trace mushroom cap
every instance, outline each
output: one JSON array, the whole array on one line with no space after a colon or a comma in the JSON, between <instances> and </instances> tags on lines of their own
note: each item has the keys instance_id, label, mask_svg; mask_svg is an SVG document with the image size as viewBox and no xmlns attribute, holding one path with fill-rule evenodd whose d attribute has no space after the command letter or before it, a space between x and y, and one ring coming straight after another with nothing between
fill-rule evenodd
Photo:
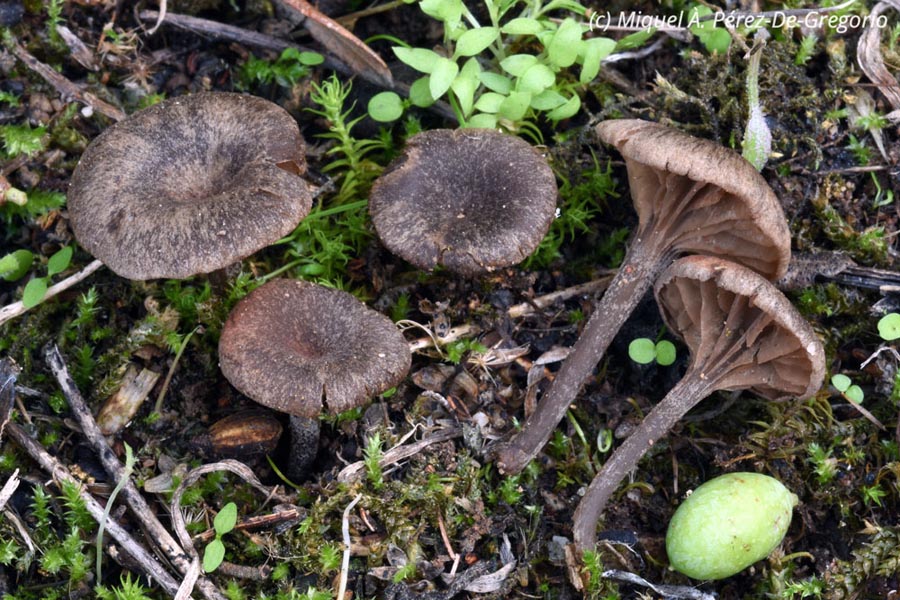
<instances>
[{"instance_id":1,"label":"mushroom cap","mask_svg":"<svg viewBox=\"0 0 900 600\"><path fill-rule=\"evenodd\" d=\"M631 193L641 223L649 222L662 209L657 205L662 196L658 193L662 187L685 194L698 182L707 183L725 193L695 193L690 207L679 212L673 233L675 249L679 252L722 256L751 268L772 281L785 274L790 258L790 233L781 204L765 180L755 168L738 153L709 140L693 137L678 130L648 121L623 119L603 121L595 129L602 141L615 146L626 161Z\"/></svg>"},{"instance_id":2,"label":"mushroom cap","mask_svg":"<svg viewBox=\"0 0 900 600\"><path fill-rule=\"evenodd\" d=\"M718 355L735 340L746 338L732 356L740 355L751 360L733 366L716 388L720 390L749 389L765 398L776 399L792 396L802 398L810 397L821 387L825 369L824 352L820 341L807 322L775 286L752 270L723 259L704 256L690 256L674 262L657 280L655 292L664 320L672 331L681 336L689 348L695 365L699 361L707 365L724 360ZM717 377L711 372L705 376Z\"/></svg>"},{"instance_id":3,"label":"mushroom cap","mask_svg":"<svg viewBox=\"0 0 900 600\"><path fill-rule=\"evenodd\" d=\"M555 214L557 193L555 176L543 156L522 139L489 129L427 130L410 138L404 151L374 184L370 194L369 209L379 237L389 250L421 269L430 270L438 265L467 276L474 276L522 261L536 248L548 230Z\"/></svg>"},{"instance_id":4,"label":"mushroom cap","mask_svg":"<svg viewBox=\"0 0 900 600\"><path fill-rule=\"evenodd\" d=\"M304 142L294 119L278 105L257 97L231 93L205 93L165 100L109 127L88 146L73 174L67 200L72 226L79 243L119 275L130 279L183 278L220 269L244 258L288 234L311 209L311 194L300 174L305 171Z\"/></svg>"},{"instance_id":5,"label":"mushroom cap","mask_svg":"<svg viewBox=\"0 0 900 600\"><path fill-rule=\"evenodd\" d=\"M394 324L384 315L372 310L348 293L304 281L275 279L257 288L237 304L226 321L219 343L220 367L225 377L242 393L263 405L296 416L317 418L324 409L336 414L363 404L371 397L398 384L410 369L411 356L408 344Z\"/></svg>"}]
</instances>

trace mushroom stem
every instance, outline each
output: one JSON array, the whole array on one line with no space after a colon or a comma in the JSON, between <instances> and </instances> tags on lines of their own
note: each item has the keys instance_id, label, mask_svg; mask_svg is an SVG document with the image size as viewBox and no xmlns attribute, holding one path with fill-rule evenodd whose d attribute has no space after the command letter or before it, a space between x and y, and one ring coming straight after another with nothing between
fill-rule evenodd
<instances>
[{"instance_id":1,"label":"mushroom stem","mask_svg":"<svg viewBox=\"0 0 900 600\"><path fill-rule=\"evenodd\" d=\"M597 524L608 500L630 470L634 468L650 447L667 433L692 407L715 390L716 380L704 379L700 371L692 367L679 382L646 416L640 425L613 454L594 478L574 514L573 535L575 546L582 552L595 546Z\"/></svg>"},{"instance_id":2,"label":"mushroom stem","mask_svg":"<svg viewBox=\"0 0 900 600\"><path fill-rule=\"evenodd\" d=\"M295 481L303 480L309 475L310 469L316 457L320 434L320 423L318 418L314 418L292 415L289 420L290 436L289 462L286 471L288 477Z\"/></svg>"},{"instance_id":3,"label":"mushroom stem","mask_svg":"<svg viewBox=\"0 0 900 600\"><path fill-rule=\"evenodd\" d=\"M547 393L527 420L522 430L507 443L498 447L495 452L498 466L503 473L513 474L521 472L545 445L577 395L583 383L591 374L618 331L662 270L670 262L668 245L658 236L648 236L644 239L639 231L615 277L596 306L573 350L563 363Z\"/></svg>"}]
</instances>

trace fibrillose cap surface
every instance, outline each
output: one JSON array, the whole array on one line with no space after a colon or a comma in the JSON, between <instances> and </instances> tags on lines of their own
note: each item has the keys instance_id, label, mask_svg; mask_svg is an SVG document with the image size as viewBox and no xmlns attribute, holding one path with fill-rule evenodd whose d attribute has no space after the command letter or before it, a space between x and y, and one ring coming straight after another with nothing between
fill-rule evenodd
<instances>
[{"instance_id":1,"label":"fibrillose cap surface","mask_svg":"<svg viewBox=\"0 0 900 600\"><path fill-rule=\"evenodd\" d=\"M305 146L296 121L283 109L261 98L231 93L204 93L169 99L141 111L108 128L88 146L72 176L68 199L72 227L80 244L119 275L130 279L183 278L220 269L240 260L288 234L310 210L311 194L301 175L305 170Z\"/></svg>"},{"instance_id":2,"label":"fibrillose cap surface","mask_svg":"<svg viewBox=\"0 0 900 600\"><path fill-rule=\"evenodd\" d=\"M793 396L803 399L810 396L821 388L825 367L824 352L820 341L808 323L777 288L754 271L723 259L703 256L690 256L674 262L657 280L655 292L664 320L672 331L683 338L693 357L709 355L715 346L728 338L746 333L747 347L756 349L752 361L729 374L724 385L715 389L724 390L749 389L765 398L774 399Z\"/></svg>"},{"instance_id":3,"label":"fibrillose cap surface","mask_svg":"<svg viewBox=\"0 0 900 600\"><path fill-rule=\"evenodd\" d=\"M400 382L409 370L411 357L407 341L388 318L370 309L350 294L304 281L275 279L259 287L238 303L226 321L219 343L220 368L227 379L243 394L268 407L297 416L314 418L325 412L336 414L358 406Z\"/></svg>"},{"instance_id":4,"label":"fibrillose cap surface","mask_svg":"<svg viewBox=\"0 0 900 600\"><path fill-rule=\"evenodd\" d=\"M543 156L526 142L516 137L488 129L461 129L457 130L430 130L411 137L404 152L375 183L370 194L369 208L378 236L389 250L421 269L430 270L439 265L466 276L474 276L520 262L533 252L547 232L555 214L557 193L555 176Z\"/></svg>"},{"instance_id":5,"label":"fibrillose cap surface","mask_svg":"<svg viewBox=\"0 0 900 600\"><path fill-rule=\"evenodd\" d=\"M677 229L676 249L681 252L722 256L751 268L772 281L785 274L790 258L790 233L782 207L766 181L752 165L737 153L712 141L694 137L672 128L649 121L624 119L603 121L595 129L601 140L614 146L626 161L632 197L641 222L651 219L659 210L656 202L660 188L667 186L674 191L687 192L694 182L704 182L723 191L721 196L700 193L695 196L693 207L682 214ZM680 177L685 181L672 180L669 175Z\"/></svg>"}]
</instances>

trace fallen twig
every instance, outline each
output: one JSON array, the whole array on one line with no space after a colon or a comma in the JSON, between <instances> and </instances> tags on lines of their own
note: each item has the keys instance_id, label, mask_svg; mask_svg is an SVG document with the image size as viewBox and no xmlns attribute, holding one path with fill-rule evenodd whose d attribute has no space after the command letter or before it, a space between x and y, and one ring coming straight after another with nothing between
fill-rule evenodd
<instances>
[{"instance_id":1,"label":"fallen twig","mask_svg":"<svg viewBox=\"0 0 900 600\"><path fill-rule=\"evenodd\" d=\"M107 443L84 400L67 370L58 348L53 344L45 348L45 358L71 408L73 414L87 440L99 457L106 471L115 482L123 479L124 468ZM121 492L124 499L134 515L138 518L149 535L183 577L190 572L191 566L186 557L185 552L157 518L140 492L130 480L126 480ZM198 588L207 600L224 600L224 597L210 580L202 578L198 581Z\"/></svg>"},{"instance_id":2,"label":"fallen twig","mask_svg":"<svg viewBox=\"0 0 900 600\"><path fill-rule=\"evenodd\" d=\"M58 91L62 95L64 100L72 98L86 105L96 111L115 121L122 121L126 116L124 111L102 100L66 78L51 67L41 62L32 55L16 41L12 40L8 45L13 54L30 69L38 74Z\"/></svg>"},{"instance_id":3,"label":"fallen twig","mask_svg":"<svg viewBox=\"0 0 900 600\"><path fill-rule=\"evenodd\" d=\"M16 423L8 423L7 428L10 437L50 475L52 480L58 484L63 482L80 487L80 495L92 517L98 522L103 518L104 509L82 486L81 482L69 474L68 470L34 440ZM176 595L179 586L177 582L149 552L140 544L115 520L109 520L106 525L106 530L136 561L148 577L156 581L169 595Z\"/></svg>"},{"instance_id":4,"label":"fallen twig","mask_svg":"<svg viewBox=\"0 0 900 600\"><path fill-rule=\"evenodd\" d=\"M80 271L68 277L49 287L44 296L43 302L55 296L80 282L104 265L100 260L94 260L86 266ZM28 310L21 301L18 301L0 308L0 325L14 318L23 314Z\"/></svg>"},{"instance_id":5,"label":"fallen twig","mask_svg":"<svg viewBox=\"0 0 900 600\"><path fill-rule=\"evenodd\" d=\"M343 513L342 518L342 538L344 546L340 576L340 580L338 593L336 597L340 600L344 600L346 589L349 570L349 565L351 550L351 541L349 529L349 516L351 511L361 499L363 495L359 494L348 504Z\"/></svg>"}]
</instances>

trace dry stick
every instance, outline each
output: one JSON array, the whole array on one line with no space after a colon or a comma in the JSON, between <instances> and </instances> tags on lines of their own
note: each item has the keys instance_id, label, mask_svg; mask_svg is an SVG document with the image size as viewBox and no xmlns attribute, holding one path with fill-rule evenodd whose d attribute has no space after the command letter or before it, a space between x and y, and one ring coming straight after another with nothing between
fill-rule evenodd
<instances>
[{"instance_id":1,"label":"dry stick","mask_svg":"<svg viewBox=\"0 0 900 600\"><path fill-rule=\"evenodd\" d=\"M342 518L342 538L344 546L340 576L339 589L337 597L338 600L343 600L345 596L349 570L349 565L351 550L351 541L349 529L349 516L351 511L362 498L360 493L348 504L343 513Z\"/></svg>"},{"instance_id":2,"label":"dry stick","mask_svg":"<svg viewBox=\"0 0 900 600\"><path fill-rule=\"evenodd\" d=\"M99 457L106 471L115 482L122 479L124 468L110 448L67 369L58 348L54 344L45 348L45 358L59 384L84 435ZM130 479L125 484L121 492L128 506L140 521L150 536L183 577L191 570L191 564L184 551L156 517L149 505ZM223 596L212 582L202 577L198 582L198 586L203 596L209 600L225 600Z\"/></svg>"},{"instance_id":3,"label":"dry stick","mask_svg":"<svg viewBox=\"0 0 900 600\"><path fill-rule=\"evenodd\" d=\"M100 260L94 260L86 266L80 271L62 280L48 288L43 299L45 301L55 296L69 288L79 283L104 265ZM23 314L28 310L21 301L18 301L0 308L0 325L14 318Z\"/></svg>"},{"instance_id":4,"label":"dry stick","mask_svg":"<svg viewBox=\"0 0 900 600\"><path fill-rule=\"evenodd\" d=\"M103 517L104 509L82 486L81 482L69 474L68 470L27 434L18 424L9 423L7 429L9 436L46 471L50 474L53 481L67 483L80 487L80 495L93 518L99 522ZM124 550L134 558L148 577L158 582L168 595L174 595L178 589L178 583L148 551L141 545L115 520L111 520L106 523L107 533L121 545Z\"/></svg>"},{"instance_id":5,"label":"dry stick","mask_svg":"<svg viewBox=\"0 0 900 600\"><path fill-rule=\"evenodd\" d=\"M93 94L86 91L66 78L49 66L41 62L33 56L15 40L9 46L14 55L55 88L65 98L73 98L115 121L119 121L125 118L126 114L120 109L100 99Z\"/></svg>"}]
</instances>

